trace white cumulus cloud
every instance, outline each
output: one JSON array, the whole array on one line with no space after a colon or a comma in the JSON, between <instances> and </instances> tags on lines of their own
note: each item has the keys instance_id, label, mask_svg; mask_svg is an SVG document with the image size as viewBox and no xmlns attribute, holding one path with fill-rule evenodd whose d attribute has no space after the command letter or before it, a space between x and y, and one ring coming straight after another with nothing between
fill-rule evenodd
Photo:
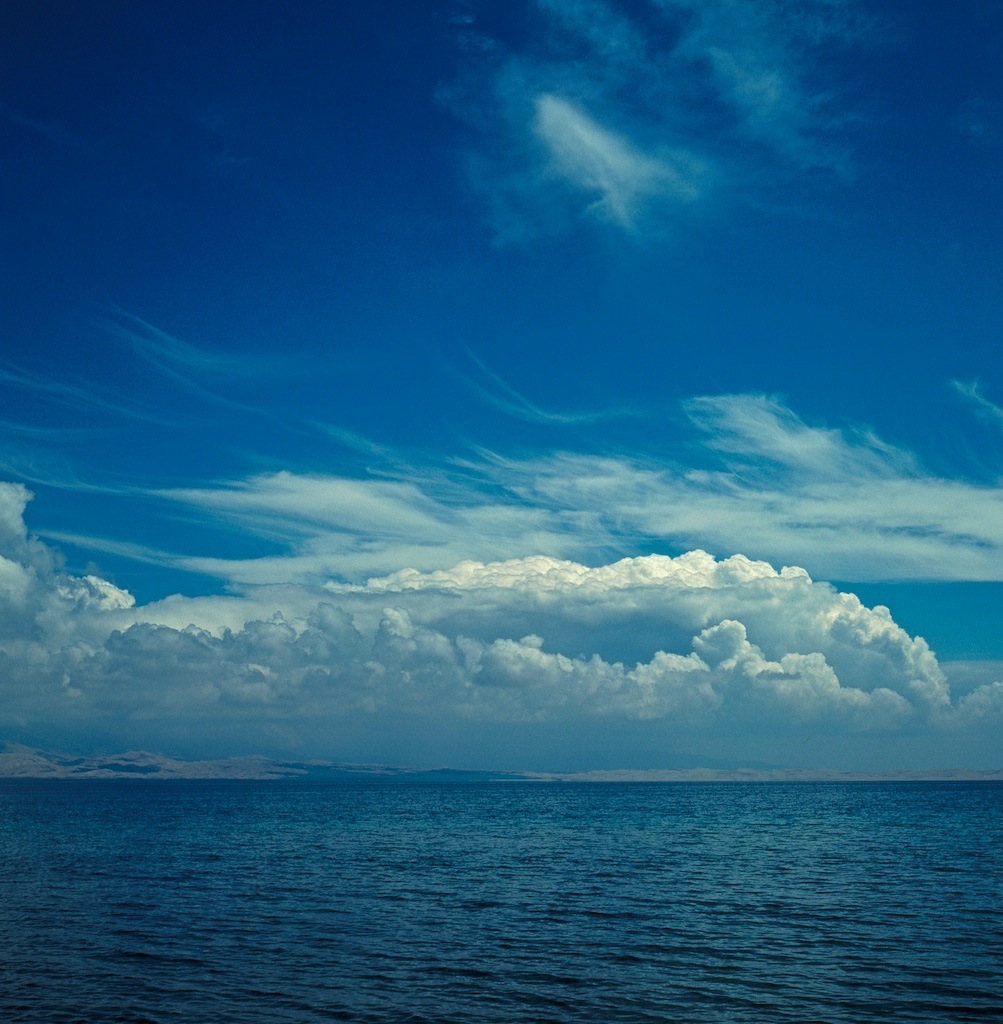
<instances>
[{"instance_id":1,"label":"white cumulus cloud","mask_svg":"<svg viewBox=\"0 0 1003 1024\"><path fill-rule=\"evenodd\" d=\"M675 558L645 556L594 567L551 557L461 562L446 570L404 570L356 584L264 586L224 599L172 599L143 607L105 579L62 572L56 554L29 536L20 515L28 492L9 484L0 489L4 514L0 540L14 585L0 589L0 645L0 725L8 736L36 744L116 744L190 753L301 751L319 756L384 760L402 756L523 767L545 766L557 750L572 763L613 766L631 761L638 742L664 753L684 746L761 759L764 748L794 764L811 764L818 751L802 747L806 737L825 742L838 767L860 762L861 751L878 764L892 741L912 744L913 757L1000 725L1003 685L990 680L953 702L946 676L924 640L905 633L884 607L871 608L794 567L780 569L740 555L721 560L697 550Z\"/></svg>"}]
</instances>

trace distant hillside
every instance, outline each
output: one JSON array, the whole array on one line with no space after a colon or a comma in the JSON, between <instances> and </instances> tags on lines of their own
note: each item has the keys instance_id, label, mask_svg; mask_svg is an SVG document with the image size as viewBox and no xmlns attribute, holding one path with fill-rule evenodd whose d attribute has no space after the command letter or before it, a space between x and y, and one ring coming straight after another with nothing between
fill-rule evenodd
<instances>
[{"instance_id":1,"label":"distant hillside","mask_svg":"<svg viewBox=\"0 0 1003 1024\"><path fill-rule=\"evenodd\" d=\"M319 760L293 761L254 756L199 760L182 760L144 751L85 757L41 750L9 743L0 752L0 779L167 779L296 780L335 780L379 782L468 782L491 781L575 782L670 782L965 781L1003 781L1003 771L941 770L909 770L874 772L847 772L782 768L755 768L713 767L655 770L600 770L577 772L513 772L350 764Z\"/></svg>"},{"instance_id":2,"label":"distant hillside","mask_svg":"<svg viewBox=\"0 0 1003 1024\"><path fill-rule=\"evenodd\" d=\"M24 746L8 744L0 754L0 778L50 779L97 778L280 780L285 779L356 779L362 781L473 781L524 777L509 773L464 771L445 768L398 768L376 765L356 765L316 760L294 761L255 756L200 760L182 760L144 751L129 751L118 754L83 757L40 750Z\"/></svg>"}]
</instances>

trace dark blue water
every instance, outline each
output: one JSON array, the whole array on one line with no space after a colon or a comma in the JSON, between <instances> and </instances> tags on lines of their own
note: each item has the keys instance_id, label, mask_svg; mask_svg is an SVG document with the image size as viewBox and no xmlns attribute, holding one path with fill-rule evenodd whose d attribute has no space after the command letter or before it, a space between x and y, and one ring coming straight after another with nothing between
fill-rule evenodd
<instances>
[{"instance_id":1,"label":"dark blue water","mask_svg":"<svg viewBox=\"0 0 1003 1024\"><path fill-rule=\"evenodd\" d=\"M1003 787L991 784L545 784L373 785L348 783L86 782L0 784L0 1019L8 1022L210 1024L342 1021L379 1022L736 1022L1003 1021Z\"/></svg>"}]
</instances>

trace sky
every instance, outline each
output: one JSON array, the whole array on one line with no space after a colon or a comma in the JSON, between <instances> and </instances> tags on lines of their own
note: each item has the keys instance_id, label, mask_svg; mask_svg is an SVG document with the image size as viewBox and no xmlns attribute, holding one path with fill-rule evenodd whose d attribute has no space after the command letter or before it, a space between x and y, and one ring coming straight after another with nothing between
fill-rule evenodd
<instances>
[{"instance_id":1,"label":"sky","mask_svg":"<svg viewBox=\"0 0 1003 1024\"><path fill-rule=\"evenodd\" d=\"M141 748L183 758L259 754L358 762L536 770L764 766L865 770L1003 767L1003 205L1003 5L993 0L436 0L128 3L7 0L0 20L0 741L87 753Z\"/></svg>"}]
</instances>

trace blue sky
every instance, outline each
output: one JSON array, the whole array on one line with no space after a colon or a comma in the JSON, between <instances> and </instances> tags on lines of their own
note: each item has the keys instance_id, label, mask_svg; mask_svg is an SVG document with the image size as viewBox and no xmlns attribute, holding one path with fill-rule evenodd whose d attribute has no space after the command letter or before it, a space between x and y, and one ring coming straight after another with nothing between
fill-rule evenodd
<instances>
[{"instance_id":1,"label":"blue sky","mask_svg":"<svg viewBox=\"0 0 1003 1024\"><path fill-rule=\"evenodd\" d=\"M518 768L659 767L724 760L817 767L999 767L1003 718L1003 422L1000 161L1003 144L1003 7L988 0L945 5L839 0L534 0L352 3L5 4L0 85L3 302L0 306L0 434L4 703L0 739L85 750L142 746L183 755L253 752Z\"/></svg>"}]
</instances>

